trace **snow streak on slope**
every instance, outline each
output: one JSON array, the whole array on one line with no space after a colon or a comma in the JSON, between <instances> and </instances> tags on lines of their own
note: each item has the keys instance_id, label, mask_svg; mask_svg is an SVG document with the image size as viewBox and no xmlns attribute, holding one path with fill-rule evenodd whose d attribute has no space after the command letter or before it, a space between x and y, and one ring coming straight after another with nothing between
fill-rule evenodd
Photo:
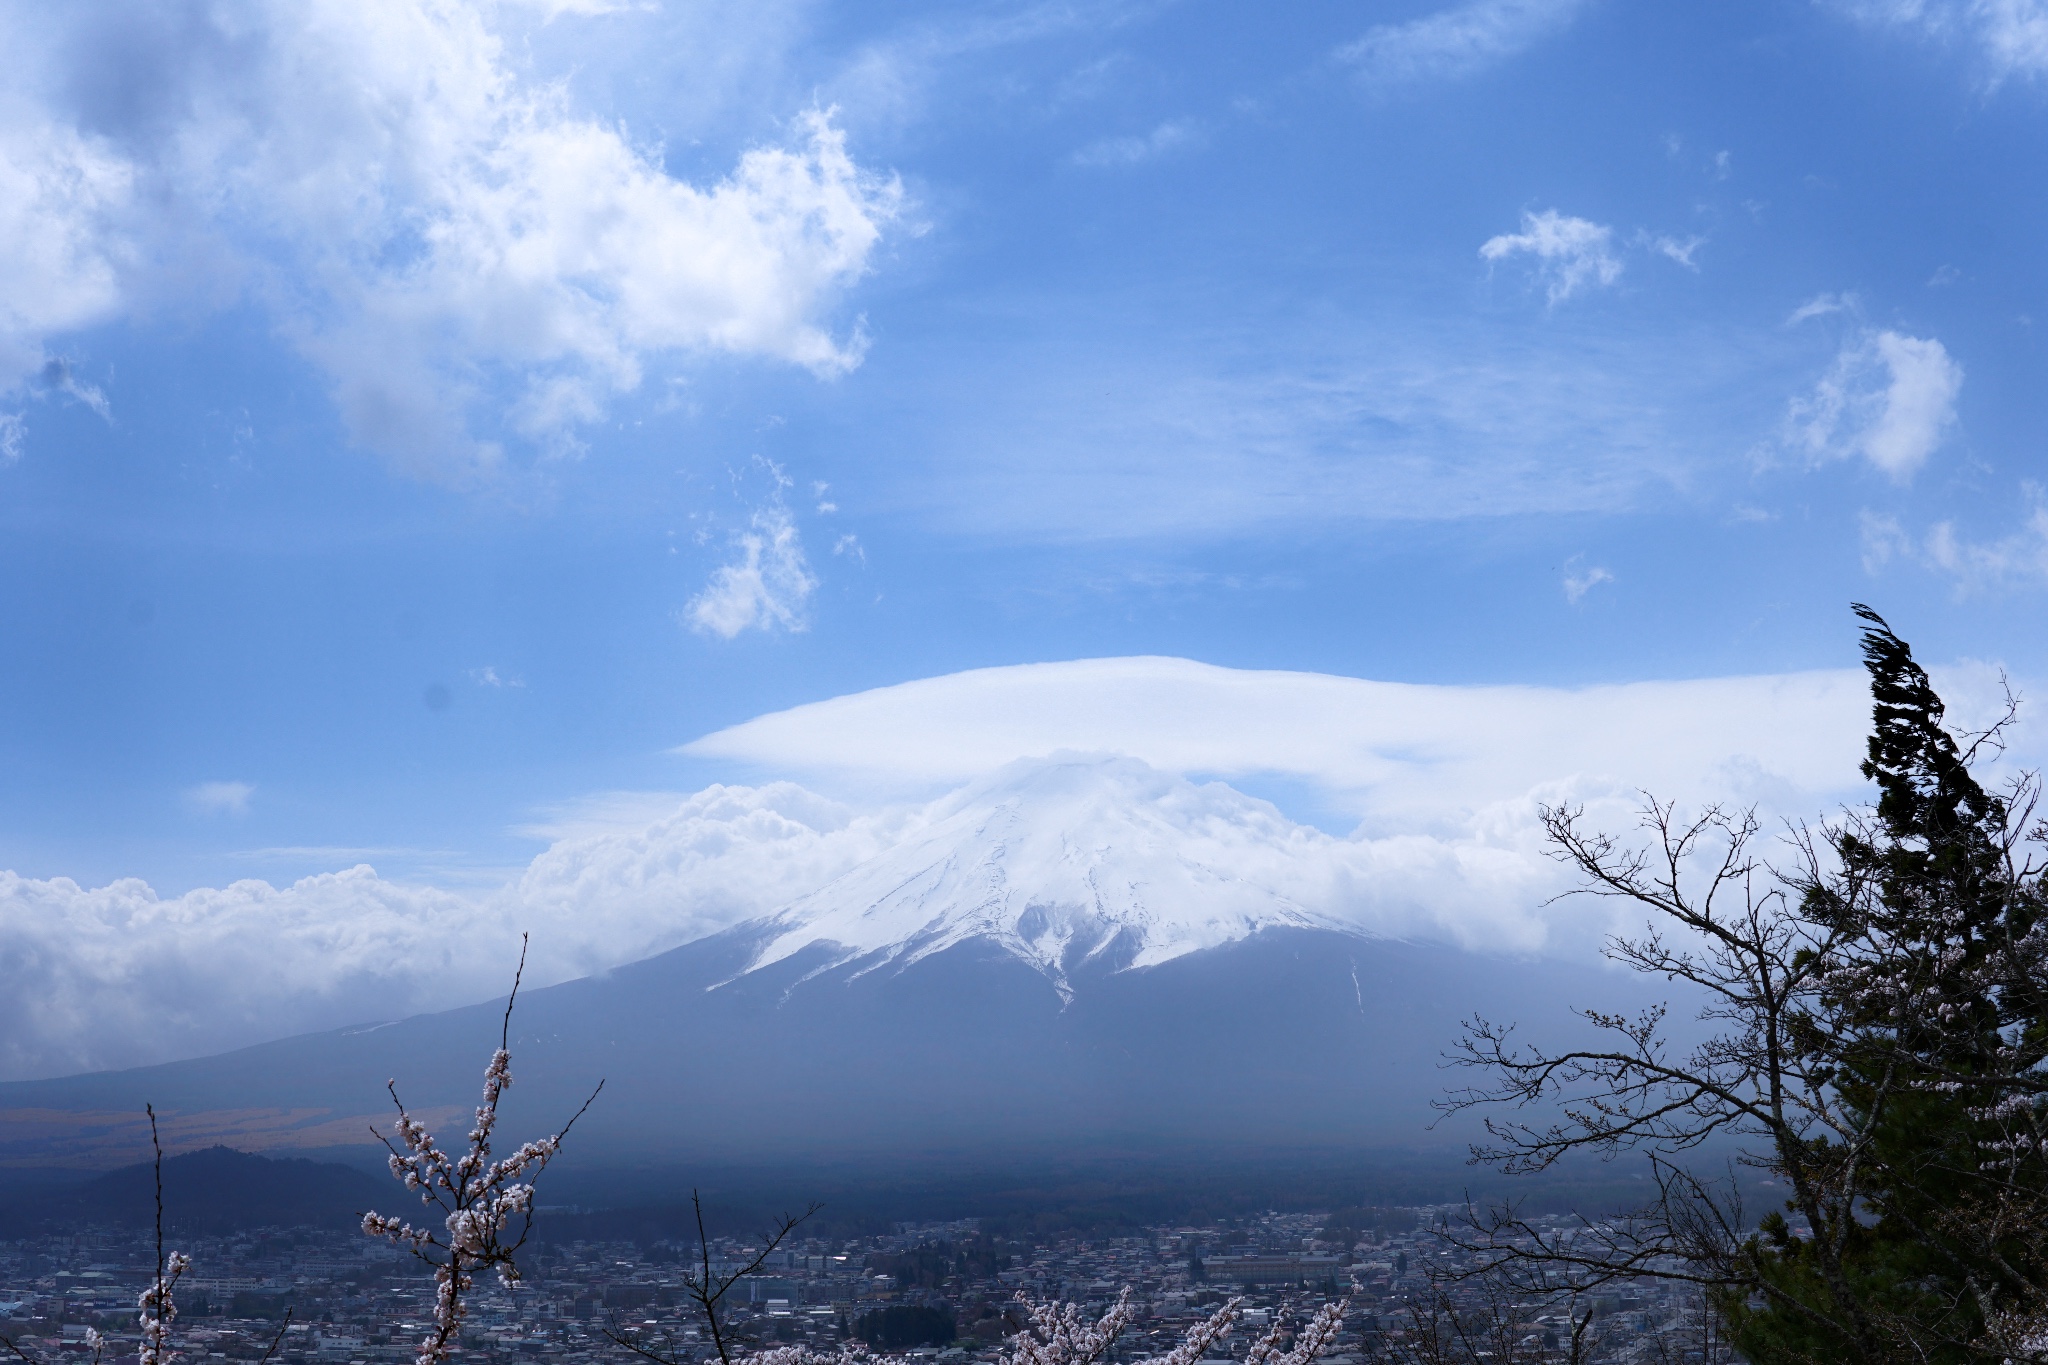
<instances>
[{"instance_id":1,"label":"snow streak on slope","mask_svg":"<svg viewBox=\"0 0 2048 1365\"><path fill-rule=\"evenodd\" d=\"M1066 995L1069 971L1088 961L1115 969L1159 963L1277 926L1357 930L1358 926L1306 908L1284 890L1286 867L1298 866L1336 841L1219 782L1199 786L1129 758L1061 755L1014 763L949 798L927 830L796 902L769 922L781 930L749 967L754 971L817 943L832 946L834 964L880 954L875 966L901 966L972 939L986 939L1041 970Z\"/></svg>"}]
</instances>

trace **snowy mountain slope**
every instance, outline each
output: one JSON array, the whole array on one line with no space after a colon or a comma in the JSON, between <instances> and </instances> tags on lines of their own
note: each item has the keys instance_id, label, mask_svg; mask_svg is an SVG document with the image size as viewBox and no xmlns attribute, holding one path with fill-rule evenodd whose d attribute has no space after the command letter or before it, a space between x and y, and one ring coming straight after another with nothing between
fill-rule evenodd
<instances>
[{"instance_id":1,"label":"snowy mountain slope","mask_svg":"<svg viewBox=\"0 0 2048 1365\"><path fill-rule=\"evenodd\" d=\"M1282 887L1301 862L1334 840L1219 782L1199 786L1129 758L1064 755L1014 763L957 794L925 831L813 892L766 921L778 931L747 969L759 970L812 946L828 948L827 966L867 958L867 969L901 968L972 939L986 939L1045 974L1064 998L1071 998L1070 967L1099 961L1117 968L1148 967L1276 927L1356 929L1297 902Z\"/></svg>"},{"instance_id":2,"label":"snowy mountain slope","mask_svg":"<svg viewBox=\"0 0 2048 1365\"><path fill-rule=\"evenodd\" d=\"M515 1106L541 1124L573 1111L601 1076L605 1094L577 1129L578 1148L596 1160L805 1159L825 1154L893 1161L909 1150L993 1151L1105 1142L1248 1149L1278 1144L1451 1141L1429 1125L1447 1080L1438 1063L1472 1013L1525 1023L1536 1038L1571 1024L1570 1005L1629 1011L1649 1002L1640 985L1589 965L1471 951L1411 930L1407 888L1441 866L1365 840L1334 839L1222 784L1198 785L1127 759L1070 755L1012 765L932 809L919 827L827 885L774 913L621 968L523 994L514 1027ZM309 1034L210 1058L124 1072L0 1085L0 1160L126 1162L147 1134L125 1118L153 1101L174 1133L273 1151L363 1140L393 1076L411 1103L460 1116L497 1034L502 1005L486 1004L364 1028ZM1514 905L1512 884L1489 898Z\"/></svg>"},{"instance_id":3,"label":"snowy mountain slope","mask_svg":"<svg viewBox=\"0 0 2048 1365\"><path fill-rule=\"evenodd\" d=\"M1570 788L1528 792L1428 834L1376 825L1357 836L1331 838L1223 785L1195 785L1130 759L1068 754L1013 764L959 792L905 805L863 809L782 781L759 787L709 786L647 823L614 814L559 817L556 842L513 883L483 894L401 884L364 865L278 887L254 880L167 897L131 878L97 889L0 873L0 1077L22 1079L201 1056L267 1039L461 1005L499 990L522 931L533 935L528 982L537 987L611 970L764 916L784 915L770 958L819 939L840 943L833 960L887 948L898 967L921 951L993 934L1058 980L1066 958L1098 950L1114 961L1154 965L1274 923L1330 922L1392 937L1456 942L1492 951L1541 951L1585 930L1584 917L1545 906L1561 875L1541 853L1532 804L1582 794Z\"/></svg>"}]
</instances>

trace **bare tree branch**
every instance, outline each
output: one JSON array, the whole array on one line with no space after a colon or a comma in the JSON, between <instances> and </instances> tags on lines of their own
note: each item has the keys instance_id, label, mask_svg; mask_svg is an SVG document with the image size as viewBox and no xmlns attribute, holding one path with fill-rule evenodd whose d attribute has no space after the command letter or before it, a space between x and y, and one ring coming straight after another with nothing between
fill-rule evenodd
<instances>
[{"instance_id":1,"label":"bare tree branch","mask_svg":"<svg viewBox=\"0 0 2048 1365\"><path fill-rule=\"evenodd\" d=\"M727 1293L740 1281L758 1272L793 1230L821 1210L821 1204L811 1203L801 1215L782 1215L771 1230L760 1238L760 1247L747 1262L722 1274L714 1271L700 1193L693 1189L692 1202L698 1234L699 1269L681 1274L680 1285L702 1315L722 1365L731 1365L730 1347L737 1344L719 1319L719 1308ZM661 1365L684 1365L674 1353L662 1353L640 1342L613 1319L601 1332L606 1338L627 1351Z\"/></svg>"}]
</instances>

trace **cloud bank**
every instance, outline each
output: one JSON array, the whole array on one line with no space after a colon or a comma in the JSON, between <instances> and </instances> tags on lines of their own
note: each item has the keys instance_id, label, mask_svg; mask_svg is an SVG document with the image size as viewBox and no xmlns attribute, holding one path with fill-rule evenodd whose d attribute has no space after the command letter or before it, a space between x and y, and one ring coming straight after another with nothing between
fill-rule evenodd
<instances>
[{"instance_id":1,"label":"cloud bank","mask_svg":"<svg viewBox=\"0 0 2048 1365\"><path fill-rule=\"evenodd\" d=\"M1854 796L1869 702L1862 673L1847 671L1564 689L1420 686L1305 673L1239 671L1171 658L1121 658L979 670L880 689L767 715L689 743L686 754L792 779L709 787L688 797L613 799L549 829L553 842L511 883L483 895L391 882L364 865L277 887L251 880L166 898L134 879L96 888L0 873L0 1077L17 1078L199 1055L286 1034L450 1007L498 992L519 931L534 933L533 978L541 983L605 970L789 905L886 853L912 845L977 798L978 783L1016 761L1076 750L1100 758L1151 806L1128 818L1182 829L1192 848L1319 915L1483 948L1588 952L1590 924L1582 910L1543 908L1561 874L1543 854L1534 814L1538 801L1584 800L1608 828L1627 828L1638 786L1690 802L1728 798L1782 814L1810 814ZM1339 835L1296 821L1264 801L1202 784L1221 778L1256 786L1276 776L1298 781L1358 818L1356 831ZM1992 692L1989 670L1950 670L1937 678L1965 724Z\"/></svg>"},{"instance_id":2,"label":"cloud bank","mask_svg":"<svg viewBox=\"0 0 2048 1365\"><path fill-rule=\"evenodd\" d=\"M532 930L535 982L568 979L649 955L785 904L887 846L901 813L860 814L786 783L750 788L715 787L669 802L667 814L625 830L584 831L550 846L515 882L491 894L469 895L386 880L366 864L276 887L255 879L164 898L138 879L88 889L64 878L36 880L0 871L0 1080L58 1074L202 1055L289 1034L445 1008L501 992L520 931Z\"/></svg>"},{"instance_id":3,"label":"cloud bank","mask_svg":"<svg viewBox=\"0 0 2048 1365\"><path fill-rule=\"evenodd\" d=\"M19 385L69 333L153 309L204 310L243 297L267 307L281 332L324 371L354 437L428 476L458 480L496 464L504 435L562 449L657 357L718 353L765 358L833 375L859 363L860 334L834 335L824 319L838 293L860 276L900 197L896 185L859 169L827 110L798 114L783 145L754 147L715 183L696 185L666 172L662 148L634 143L623 128L577 111L565 87L528 78L514 59L525 23L554 17L478 0L321 0L289 6L171 4L12 9L0 29L27 80L0 102L0 272L10 281L0 306L0 392ZM472 430L485 397L508 409L504 422Z\"/></svg>"}]
</instances>

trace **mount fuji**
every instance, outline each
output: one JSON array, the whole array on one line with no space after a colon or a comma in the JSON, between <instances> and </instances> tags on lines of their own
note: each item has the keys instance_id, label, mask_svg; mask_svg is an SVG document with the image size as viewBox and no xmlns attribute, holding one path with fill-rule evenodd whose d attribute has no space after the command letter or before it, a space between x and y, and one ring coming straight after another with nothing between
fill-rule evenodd
<instances>
[{"instance_id":1,"label":"mount fuji","mask_svg":"<svg viewBox=\"0 0 2048 1365\"><path fill-rule=\"evenodd\" d=\"M1429 1141L1430 1105L1449 1081L1438 1061L1473 1012L1550 1028L1574 1005L1630 1008L1642 988L1592 966L1479 952L1396 933L1398 898L1358 846L1289 821L1271 806L1220 783L1196 784L1129 759L1066 755L1010 765L931 809L922 826L879 855L773 913L611 972L523 993L515 1017L509 1121L540 1126L571 1112L601 1076L606 1089L576 1132L578 1149L617 1162L1032 1149L1046 1144L1168 1142L1193 1148ZM174 1143L306 1150L364 1142L392 1076L409 1103L459 1122L499 1028L503 1002L303 1036L173 1065L0 1086L0 1158L15 1164L109 1164L134 1157L141 1104L154 1102Z\"/></svg>"},{"instance_id":2,"label":"mount fuji","mask_svg":"<svg viewBox=\"0 0 2048 1365\"><path fill-rule=\"evenodd\" d=\"M1075 996L1069 973L1150 967L1273 929L1345 929L1340 919L1298 905L1283 889L1314 832L1288 822L1270 806L1218 783L1197 786L1135 760L1079 757L1015 763L958 793L927 829L759 923L760 932L774 933L747 967L753 973L815 948L829 960L823 971L858 962L860 972L902 970L971 941L986 943L1040 972L1065 1003Z\"/></svg>"}]
</instances>

